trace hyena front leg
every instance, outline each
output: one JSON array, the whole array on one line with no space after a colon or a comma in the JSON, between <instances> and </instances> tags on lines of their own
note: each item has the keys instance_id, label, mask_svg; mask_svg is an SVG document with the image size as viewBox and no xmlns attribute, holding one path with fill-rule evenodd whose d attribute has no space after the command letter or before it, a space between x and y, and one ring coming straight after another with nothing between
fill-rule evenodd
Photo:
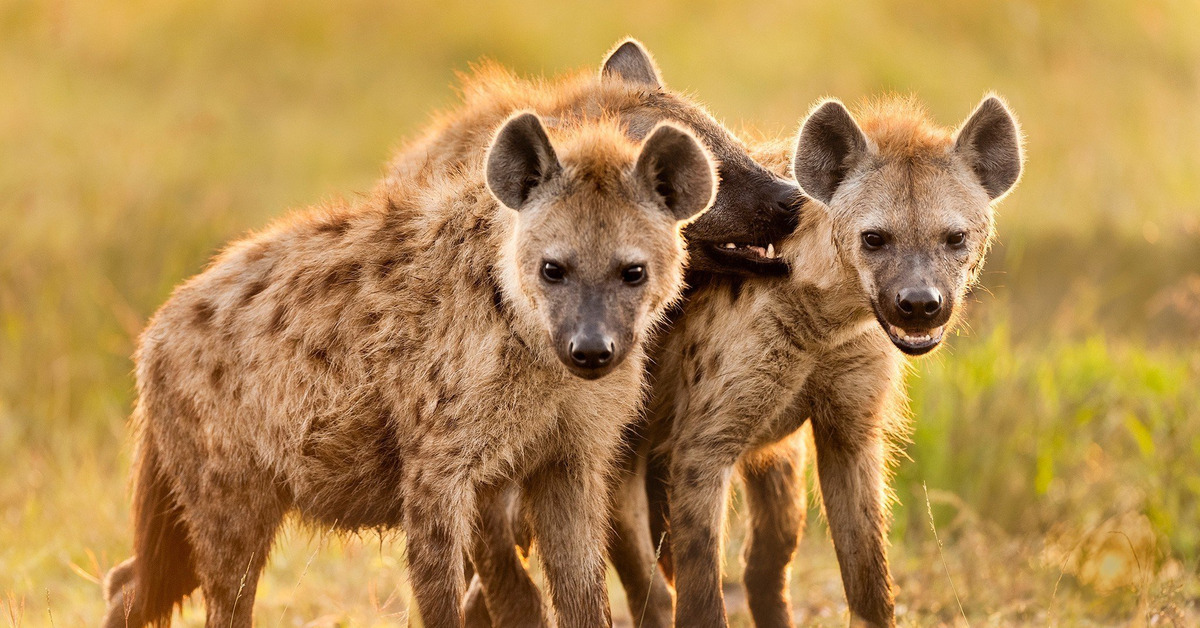
<instances>
[{"instance_id":1,"label":"hyena front leg","mask_svg":"<svg viewBox=\"0 0 1200 628\"><path fill-rule=\"evenodd\" d=\"M853 626L894 627L894 602L885 544L887 521L883 508L886 501L884 443L880 417L856 415L843 409L826 408L813 415L813 431L816 447L817 469L829 527L837 555Z\"/></svg>"},{"instance_id":2,"label":"hyena front leg","mask_svg":"<svg viewBox=\"0 0 1200 628\"><path fill-rule=\"evenodd\" d=\"M713 454L702 448L684 448L676 449L671 465L669 498L669 518L677 603L675 622L677 626L725 627L727 623L721 585L721 563L724 523L731 470L735 459Z\"/></svg>"},{"instance_id":3,"label":"hyena front leg","mask_svg":"<svg viewBox=\"0 0 1200 628\"><path fill-rule=\"evenodd\" d=\"M660 542L652 538L647 499L645 457L637 456L621 474L621 482L614 496L610 518L612 527L609 536L609 557L624 587L635 628L668 628L672 625L673 609L672 593L657 565Z\"/></svg>"},{"instance_id":4,"label":"hyena front leg","mask_svg":"<svg viewBox=\"0 0 1200 628\"><path fill-rule=\"evenodd\" d=\"M742 460L740 466L749 513L750 530L744 553L745 566L744 581L748 603L755 625L761 628L792 626L793 615L788 592L790 566L806 522L806 499L804 474L805 450L803 439L794 436L779 445Z\"/></svg>"},{"instance_id":5,"label":"hyena front leg","mask_svg":"<svg viewBox=\"0 0 1200 628\"><path fill-rule=\"evenodd\" d=\"M524 562L518 551L521 543L515 528L522 523L521 514L517 508L518 488L514 483L502 489L480 496L477 523L473 538L472 557L479 586L473 581L463 609L469 626L524 627L549 626L540 593L525 568ZM486 604L486 608L478 608L482 604ZM529 550L526 542L524 549Z\"/></svg>"},{"instance_id":6,"label":"hyena front leg","mask_svg":"<svg viewBox=\"0 0 1200 628\"><path fill-rule=\"evenodd\" d=\"M545 572L557 622L560 628L611 626L611 616L605 580L605 528L608 509L608 491L603 474L595 462L576 456L568 460L561 459L547 464L529 476L523 486L524 505L532 524L534 537Z\"/></svg>"},{"instance_id":7,"label":"hyena front leg","mask_svg":"<svg viewBox=\"0 0 1200 628\"><path fill-rule=\"evenodd\" d=\"M465 560L471 518L475 509L475 495L464 480L419 473L415 482L407 486L404 520L410 581L423 625L427 628L460 628L463 624L461 605L465 589Z\"/></svg>"}]
</instances>

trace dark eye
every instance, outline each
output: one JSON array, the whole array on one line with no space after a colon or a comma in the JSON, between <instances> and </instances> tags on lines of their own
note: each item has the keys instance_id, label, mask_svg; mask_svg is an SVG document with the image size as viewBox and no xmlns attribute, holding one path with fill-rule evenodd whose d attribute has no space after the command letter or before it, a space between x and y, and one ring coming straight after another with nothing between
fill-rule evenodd
<instances>
[{"instance_id":1,"label":"dark eye","mask_svg":"<svg viewBox=\"0 0 1200 628\"><path fill-rule=\"evenodd\" d=\"M558 283L563 281L565 277L565 270L561 265L547 261L542 264L541 273L544 280L551 283Z\"/></svg>"},{"instance_id":2,"label":"dark eye","mask_svg":"<svg viewBox=\"0 0 1200 628\"><path fill-rule=\"evenodd\" d=\"M946 244L952 247L957 248L962 246L965 244L966 236L965 232L960 231L958 232L954 232L948 235L946 240Z\"/></svg>"},{"instance_id":3,"label":"dark eye","mask_svg":"<svg viewBox=\"0 0 1200 628\"><path fill-rule=\"evenodd\" d=\"M631 265L622 270L621 276L623 281L627 284L632 285L636 285L642 283L646 278L646 271L644 265Z\"/></svg>"},{"instance_id":4,"label":"dark eye","mask_svg":"<svg viewBox=\"0 0 1200 628\"><path fill-rule=\"evenodd\" d=\"M885 237L881 233L874 231L867 231L862 233L862 239L864 247L869 250L875 250L884 246L885 242Z\"/></svg>"}]
</instances>

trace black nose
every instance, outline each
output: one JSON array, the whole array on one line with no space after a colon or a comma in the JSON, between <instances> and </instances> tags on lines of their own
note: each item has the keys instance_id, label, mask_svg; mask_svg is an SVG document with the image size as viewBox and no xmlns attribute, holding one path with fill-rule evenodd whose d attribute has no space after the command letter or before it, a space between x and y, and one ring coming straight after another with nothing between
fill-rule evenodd
<instances>
[{"instance_id":1,"label":"black nose","mask_svg":"<svg viewBox=\"0 0 1200 628\"><path fill-rule=\"evenodd\" d=\"M607 335L599 334L581 334L575 336L569 343L568 349L573 362L578 366L584 368L597 368L605 366L612 360L614 351L614 343Z\"/></svg>"},{"instance_id":2,"label":"black nose","mask_svg":"<svg viewBox=\"0 0 1200 628\"><path fill-rule=\"evenodd\" d=\"M775 195L774 209L783 221L793 229L798 225L801 207L804 201L804 197L796 186L783 182L779 182Z\"/></svg>"},{"instance_id":3,"label":"black nose","mask_svg":"<svg viewBox=\"0 0 1200 628\"><path fill-rule=\"evenodd\" d=\"M943 300L940 291L933 287L926 286L917 288L904 288L899 291L896 298L897 307L902 313L915 319L932 319L941 311Z\"/></svg>"}]
</instances>

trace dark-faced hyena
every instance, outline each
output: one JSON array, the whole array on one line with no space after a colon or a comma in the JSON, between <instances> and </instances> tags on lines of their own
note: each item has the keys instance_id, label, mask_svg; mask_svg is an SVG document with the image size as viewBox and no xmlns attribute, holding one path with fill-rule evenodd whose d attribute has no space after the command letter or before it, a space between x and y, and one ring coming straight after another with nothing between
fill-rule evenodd
<instances>
[{"instance_id":1,"label":"dark-faced hyena","mask_svg":"<svg viewBox=\"0 0 1200 628\"><path fill-rule=\"evenodd\" d=\"M998 98L988 97L955 134L933 125L909 100L886 100L859 113L860 125L836 100L823 103L807 118L794 153L794 173L805 192L820 202L806 205L798 229L780 247L793 272L787 280L712 281L696 290L653 358L654 369L650 443L668 479L670 559L677 595L676 626L719 626L726 622L721 586L721 544L731 472L736 469L743 479L750 520L745 575L749 606L757 626L790 626L791 610L786 591L788 570L804 523L802 424L811 422L822 496L854 624L894 625L892 587L886 555L888 457L904 427L901 354L921 354L936 348L959 312L964 293L977 276L993 233L992 204L1014 186L1023 165L1017 122ZM754 155L783 173L793 152L780 143Z\"/></svg>"},{"instance_id":2,"label":"dark-faced hyena","mask_svg":"<svg viewBox=\"0 0 1200 628\"><path fill-rule=\"evenodd\" d=\"M407 534L409 572L420 612L426 626L460 626L464 560L478 500L511 481L518 482L540 546L560 625L593 626L609 624L603 557L606 479L624 427L635 416L643 382L644 338L681 289L684 255L680 225L710 204L717 185L711 157L689 132L667 124L654 128L639 148L611 120L561 120L548 132L534 113L506 114L499 129L475 138L491 150L455 169L434 168L412 182L395 181L371 197L294 216L229 247L201 274L179 287L142 333L137 359L139 455L135 496L135 555L107 576L108 627L169 622L173 606L199 585L205 595L208 627L250 626L256 583L277 528L286 513L345 530L401 526Z\"/></svg>"}]
</instances>

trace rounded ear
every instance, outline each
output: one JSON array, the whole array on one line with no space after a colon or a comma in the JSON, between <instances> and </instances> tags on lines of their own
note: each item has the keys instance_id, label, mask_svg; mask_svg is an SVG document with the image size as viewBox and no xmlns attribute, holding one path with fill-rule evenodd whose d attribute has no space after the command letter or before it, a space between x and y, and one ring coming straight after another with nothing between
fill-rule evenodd
<instances>
[{"instance_id":1,"label":"rounded ear","mask_svg":"<svg viewBox=\"0 0 1200 628\"><path fill-rule=\"evenodd\" d=\"M990 95L982 101L956 134L955 148L976 174L991 199L997 199L1009 191L1019 179L1022 169L1023 158L1019 128L1014 117L999 97Z\"/></svg>"},{"instance_id":2,"label":"rounded ear","mask_svg":"<svg viewBox=\"0 0 1200 628\"><path fill-rule=\"evenodd\" d=\"M642 85L657 89L663 87L658 70L650 54L641 43L634 39L628 38L619 43L607 56L602 66L601 73L601 79L609 78Z\"/></svg>"},{"instance_id":3,"label":"rounded ear","mask_svg":"<svg viewBox=\"0 0 1200 628\"><path fill-rule=\"evenodd\" d=\"M793 166L795 176L805 194L828 205L849 170L868 149L867 139L843 104L836 100L827 100L817 106L808 116L801 129L797 143Z\"/></svg>"},{"instance_id":4,"label":"rounded ear","mask_svg":"<svg viewBox=\"0 0 1200 628\"><path fill-rule=\"evenodd\" d=\"M488 151L486 162L486 182L491 193L504 205L518 211L525 205L534 189L551 178L562 169L539 117L531 112L520 112L509 118L497 132Z\"/></svg>"},{"instance_id":5,"label":"rounded ear","mask_svg":"<svg viewBox=\"0 0 1200 628\"><path fill-rule=\"evenodd\" d=\"M660 124L650 134L643 145L635 166L635 176L656 194L665 210L677 220L686 220L708 208L715 198L717 187L716 167L708 152L692 134L681 128L668 124Z\"/></svg>"}]
</instances>

